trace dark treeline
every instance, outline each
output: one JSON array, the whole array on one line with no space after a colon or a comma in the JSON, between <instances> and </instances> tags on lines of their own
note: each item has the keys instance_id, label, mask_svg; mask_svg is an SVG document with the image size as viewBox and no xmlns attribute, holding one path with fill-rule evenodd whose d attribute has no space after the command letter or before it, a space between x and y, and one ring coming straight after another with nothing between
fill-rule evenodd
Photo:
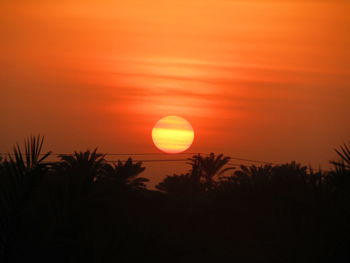
<instances>
[{"instance_id":1,"label":"dark treeline","mask_svg":"<svg viewBox=\"0 0 350 263\"><path fill-rule=\"evenodd\" d=\"M150 190L146 188L147 179L140 176L145 169L140 161L135 163L130 157L126 162L107 163L103 155L95 151L76 152L71 155L62 155L59 162L50 163L46 161L50 153L41 154L43 137L32 137L27 140L23 149L16 145L12 154L0 157L0 262L149 262L336 262L350 262L350 151L346 144L336 150L340 161L332 161L333 169L329 171L315 171L310 168L294 162L278 165L244 166L234 169L228 165L230 158L222 155L211 154L207 156L196 155L189 159L189 172L167 176L156 186L157 190Z\"/></svg>"}]
</instances>

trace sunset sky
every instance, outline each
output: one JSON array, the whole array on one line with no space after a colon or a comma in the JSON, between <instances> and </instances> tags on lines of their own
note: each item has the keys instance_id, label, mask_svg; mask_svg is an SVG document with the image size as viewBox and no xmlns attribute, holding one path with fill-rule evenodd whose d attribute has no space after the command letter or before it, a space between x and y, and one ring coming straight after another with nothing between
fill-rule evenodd
<instances>
[{"instance_id":1,"label":"sunset sky","mask_svg":"<svg viewBox=\"0 0 350 263\"><path fill-rule=\"evenodd\" d=\"M318 167L328 167L328 160L335 158L333 149L342 143L350 140L350 1L340 1L226 0L68 0L7 0L2 0L0 22L0 152L7 152L16 141L21 142L28 135L41 133L46 136L46 148L58 153L97 147L103 153L140 153L159 152L152 142L151 131L157 120L168 115L177 115L189 120L195 132L195 140L189 152L215 152L245 158L276 162L298 161ZM176 164L161 163L148 169L148 174L155 177L176 172Z\"/></svg>"}]
</instances>

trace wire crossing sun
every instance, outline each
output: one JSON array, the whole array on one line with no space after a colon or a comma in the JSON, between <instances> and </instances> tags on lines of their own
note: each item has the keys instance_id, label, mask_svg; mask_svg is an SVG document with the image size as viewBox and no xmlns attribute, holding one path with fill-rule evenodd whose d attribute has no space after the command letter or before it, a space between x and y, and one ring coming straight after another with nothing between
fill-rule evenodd
<instances>
[{"instance_id":1,"label":"wire crossing sun","mask_svg":"<svg viewBox=\"0 0 350 263\"><path fill-rule=\"evenodd\" d=\"M166 116L159 120L155 125L152 130L152 138L155 145L158 149L167 153L180 153L188 149L192 145L194 138L194 132L192 127L190 123L186 119L176 116Z\"/></svg>"}]
</instances>

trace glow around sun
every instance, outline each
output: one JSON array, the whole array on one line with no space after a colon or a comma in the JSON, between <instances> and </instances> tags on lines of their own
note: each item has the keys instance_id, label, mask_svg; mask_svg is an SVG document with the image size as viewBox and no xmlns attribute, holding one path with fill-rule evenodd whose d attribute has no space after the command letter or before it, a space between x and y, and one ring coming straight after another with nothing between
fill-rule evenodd
<instances>
[{"instance_id":1,"label":"glow around sun","mask_svg":"<svg viewBox=\"0 0 350 263\"><path fill-rule=\"evenodd\" d=\"M186 119L176 116L166 116L158 121L154 126L152 130L152 138L155 145L158 149L167 153L180 153L188 149L192 145L194 138L194 131L190 123Z\"/></svg>"}]
</instances>

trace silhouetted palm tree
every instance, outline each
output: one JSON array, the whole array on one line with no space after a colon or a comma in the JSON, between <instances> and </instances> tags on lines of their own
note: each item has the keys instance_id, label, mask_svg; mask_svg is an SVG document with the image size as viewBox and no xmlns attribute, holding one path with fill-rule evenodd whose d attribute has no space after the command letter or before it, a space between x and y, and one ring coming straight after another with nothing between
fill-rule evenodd
<instances>
[{"instance_id":1,"label":"silhouetted palm tree","mask_svg":"<svg viewBox=\"0 0 350 263\"><path fill-rule=\"evenodd\" d=\"M81 184L86 187L93 184L101 174L101 172L104 167L105 163L105 158L104 160L105 155L97 153L97 148L92 151L88 150L84 152L76 152L72 155L59 155L61 161L58 165L57 169L63 169L67 174L67 172L72 176L71 180Z\"/></svg>"},{"instance_id":2,"label":"silhouetted palm tree","mask_svg":"<svg viewBox=\"0 0 350 263\"><path fill-rule=\"evenodd\" d=\"M272 166L270 165L257 166L255 165L249 166L241 165L239 170L238 170L234 172L234 176L229 177L229 179L237 184L242 188L248 188L246 187L253 189L259 188L266 187L267 184L269 184L272 174Z\"/></svg>"},{"instance_id":3,"label":"silhouetted palm tree","mask_svg":"<svg viewBox=\"0 0 350 263\"><path fill-rule=\"evenodd\" d=\"M250 166L241 165L240 168L241 169L234 172L235 176L240 177L248 177L253 178L259 180L268 180L271 176L272 166L270 165L258 166L254 165Z\"/></svg>"},{"instance_id":4,"label":"silhouetted palm tree","mask_svg":"<svg viewBox=\"0 0 350 263\"><path fill-rule=\"evenodd\" d=\"M105 161L104 157L106 155L97 153L97 148L96 148L91 152L88 150L84 152L75 152L71 155L59 155L60 159L61 157L62 165L65 167L73 168L74 167L88 168L90 170L96 171L96 172L101 168Z\"/></svg>"},{"instance_id":5,"label":"silhouetted palm tree","mask_svg":"<svg viewBox=\"0 0 350 263\"><path fill-rule=\"evenodd\" d=\"M337 199L338 198L342 199L347 204L350 200L350 150L348 145L344 144L339 149L335 149L335 151L341 159L337 161L330 161L334 166L334 170L330 171L326 179L328 185L333 194L337 195Z\"/></svg>"},{"instance_id":6,"label":"silhouetted palm tree","mask_svg":"<svg viewBox=\"0 0 350 263\"><path fill-rule=\"evenodd\" d=\"M23 179L24 176L34 170L46 167L47 166L43 162L52 152L48 152L42 155L41 152L44 140L44 137L38 136L39 137L32 136L26 139L24 145L24 150L23 152L18 144L16 144L13 149L13 153L8 155L9 160L5 162L6 167L14 170L12 171L16 171L17 175Z\"/></svg>"},{"instance_id":7,"label":"silhouetted palm tree","mask_svg":"<svg viewBox=\"0 0 350 263\"><path fill-rule=\"evenodd\" d=\"M200 155L195 155L191 158L189 159L190 161L190 165L192 166L192 170L191 173L194 174L199 175L199 177L204 179L206 184L207 189L211 189L213 185L213 179L216 175L220 175L229 170L236 169L233 167L228 167L224 168L229 162L231 158L222 154L216 155L214 153L210 153L209 156L204 157Z\"/></svg>"},{"instance_id":8,"label":"silhouetted palm tree","mask_svg":"<svg viewBox=\"0 0 350 263\"><path fill-rule=\"evenodd\" d=\"M335 149L335 151L341 159L340 161L332 161L331 163L335 165L336 166L341 166L345 168L346 169L350 169L350 143L348 147L348 145L344 143L341 147L340 145L340 149Z\"/></svg>"},{"instance_id":9,"label":"silhouetted palm tree","mask_svg":"<svg viewBox=\"0 0 350 263\"><path fill-rule=\"evenodd\" d=\"M139 189L145 189L146 187L145 183L149 181L149 179L141 177L138 177L146 168L142 166L142 162L133 162L132 158L128 158L128 160L123 163L123 162L119 160L113 165L108 164L104 166L104 175L106 178L114 180L119 186L125 186L129 187L134 190Z\"/></svg>"},{"instance_id":10,"label":"silhouetted palm tree","mask_svg":"<svg viewBox=\"0 0 350 263\"><path fill-rule=\"evenodd\" d=\"M187 173L185 174L181 174L179 175L175 174L171 176L166 176L163 181L156 185L156 188L161 191L172 195L183 196L185 195L187 197L194 189L192 188L199 188L195 186L199 183L191 174Z\"/></svg>"},{"instance_id":11,"label":"silhouetted palm tree","mask_svg":"<svg viewBox=\"0 0 350 263\"><path fill-rule=\"evenodd\" d=\"M43 161L50 155L51 151L42 155L41 152L44 140L44 137L39 136L37 137L31 136L25 140L24 146L24 150L23 152L18 144L15 145L12 154L8 154L8 159L3 161L1 165L1 179L2 183L1 192L4 195L11 195L11 200L15 202L25 198L30 193L31 189L41 178L48 168L47 164Z\"/></svg>"},{"instance_id":12,"label":"silhouetted palm tree","mask_svg":"<svg viewBox=\"0 0 350 263\"><path fill-rule=\"evenodd\" d=\"M25 206L35 189L41 181L43 175L47 172L48 168L44 161L51 153L41 154L44 138L39 135L38 137L33 136L26 138L24 145L24 150L17 144L14 146L12 154L8 154L8 159L2 160L0 167L0 178L1 182L0 187L0 209L1 213L0 220L0 259L6 259L10 252L8 247L12 241L15 229L14 220Z\"/></svg>"}]
</instances>

